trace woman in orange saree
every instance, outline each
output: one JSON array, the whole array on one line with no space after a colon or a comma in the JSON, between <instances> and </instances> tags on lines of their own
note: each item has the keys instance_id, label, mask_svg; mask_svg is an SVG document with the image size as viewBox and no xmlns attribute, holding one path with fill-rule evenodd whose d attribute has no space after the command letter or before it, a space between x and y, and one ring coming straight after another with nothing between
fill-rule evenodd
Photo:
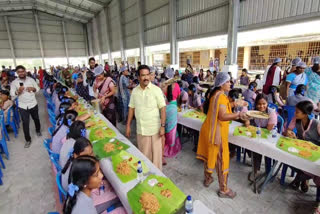
<instances>
[{"instance_id":1,"label":"woman in orange saree","mask_svg":"<svg viewBox=\"0 0 320 214\"><path fill-rule=\"evenodd\" d=\"M230 78L227 72L219 72L215 81L215 87L210 96L210 102L206 120L204 122L201 129L200 134L197 153L197 158L204 161L205 175L204 185L207 187L213 182L212 174L215 167L217 172L220 190L218 193L219 197L230 198L234 198L237 194L227 187L227 181L229 170L229 146L228 142L229 124L231 120L242 119L247 119L244 113L232 113L229 101L226 95L224 94L230 92Z\"/></svg>"}]
</instances>

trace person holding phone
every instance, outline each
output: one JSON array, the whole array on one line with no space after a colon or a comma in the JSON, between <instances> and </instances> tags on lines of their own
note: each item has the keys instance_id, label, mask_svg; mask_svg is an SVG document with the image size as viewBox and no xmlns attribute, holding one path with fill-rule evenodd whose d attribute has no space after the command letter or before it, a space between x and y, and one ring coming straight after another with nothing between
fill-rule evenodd
<instances>
[{"instance_id":1,"label":"person holding phone","mask_svg":"<svg viewBox=\"0 0 320 214\"><path fill-rule=\"evenodd\" d=\"M29 127L30 115L34 121L36 129L37 136L42 136L40 130L41 129L38 111L38 106L35 94L41 89L39 87L33 78L27 76L26 70L24 66L20 65L16 67L16 71L18 75L18 78L14 80L11 84L10 94L13 99L17 98L19 103L19 110L21 117L23 125L23 130L26 142L24 147L29 148L31 144L31 139Z\"/></svg>"}]
</instances>

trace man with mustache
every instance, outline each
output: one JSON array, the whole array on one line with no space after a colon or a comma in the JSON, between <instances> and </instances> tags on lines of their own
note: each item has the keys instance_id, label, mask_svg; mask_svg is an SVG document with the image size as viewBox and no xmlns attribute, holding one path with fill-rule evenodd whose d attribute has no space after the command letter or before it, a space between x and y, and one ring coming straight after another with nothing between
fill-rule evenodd
<instances>
[{"instance_id":1,"label":"man with mustache","mask_svg":"<svg viewBox=\"0 0 320 214\"><path fill-rule=\"evenodd\" d=\"M126 130L126 136L130 138L131 130L130 126L134 115L137 123L137 141L139 150L147 157L152 161L155 166L162 170L162 143L161 139L165 132L166 110L166 105L165 101L164 96L160 88L152 84L150 80L150 68L146 65L142 65L138 67L139 80L140 84L135 88L133 89L130 100L128 118Z\"/></svg>"}]
</instances>

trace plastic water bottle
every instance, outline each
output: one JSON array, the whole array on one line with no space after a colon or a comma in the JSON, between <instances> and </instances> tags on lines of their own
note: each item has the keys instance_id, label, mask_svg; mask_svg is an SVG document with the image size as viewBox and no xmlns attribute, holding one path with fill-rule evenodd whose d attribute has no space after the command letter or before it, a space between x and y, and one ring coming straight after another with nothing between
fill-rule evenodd
<instances>
[{"instance_id":1,"label":"plastic water bottle","mask_svg":"<svg viewBox=\"0 0 320 214\"><path fill-rule=\"evenodd\" d=\"M276 138L277 136L278 131L276 125L272 130L272 138Z\"/></svg>"},{"instance_id":2,"label":"plastic water bottle","mask_svg":"<svg viewBox=\"0 0 320 214\"><path fill-rule=\"evenodd\" d=\"M189 194L187 197L187 200L185 202L185 213L188 214L193 214L193 203L192 198Z\"/></svg>"},{"instance_id":3,"label":"plastic water bottle","mask_svg":"<svg viewBox=\"0 0 320 214\"><path fill-rule=\"evenodd\" d=\"M143 179L143 170L142 166L141 161L138 161L137 172L137 178L140 183Z\"/></svg>"},{"instance_id":4,"label":"plastic water bottle","mask_svg":"<svg viewBox=\"0 0 320 214\"><path fill-rule=\"evenodd\" d=\"M256 133L258 138L259 141L261 137L261 130L260 125L257 129Z\"/></svg>"},{"instance_id":5,"label":"plastic water bottle","mask_svg":"<svg viewBox=\"0 0 320 214\"><path fill-rule=\"evenodd\" d=\"M104 194L105 190L105 186L102 184L99 188L99 195L100 195Z\"/></svg>"}]
</instances>

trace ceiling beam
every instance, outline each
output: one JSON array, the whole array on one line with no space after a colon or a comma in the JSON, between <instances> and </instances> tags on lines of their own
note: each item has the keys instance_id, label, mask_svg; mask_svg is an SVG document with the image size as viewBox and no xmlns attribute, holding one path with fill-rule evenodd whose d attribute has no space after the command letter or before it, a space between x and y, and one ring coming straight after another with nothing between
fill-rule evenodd
<instances>
[{"instance_id":1,"label":"ceiling beam","mask_svg":"<svg viewBox=\"0 0 320 214\"><path fill-rule=\"evenodd\" d=\"M94 3L101 6L106 6L110 1L108 3L102 2L98 0L86 0L86 1Z\"/></svg>"},{"instance_id":2,"label":"ceiling beam","mask_svg":"<svg viewBox=\"0 0 320 214\"><path fill-rule=\"evenodd\" d=\"M94 16L91 13L84 16L80 16L72 13L69 13L64 10L59 9L55 7L51 6L38 2L34 3L30 2L16 3L9 3L3 2L5 3L0 3L0 7L1 9L8 8L8 9L11 8L19 7L17 8L26 7L30 7L33 9L37 9L41 11L50 11L51 14L55 14L57 17L56 13L59 13L64 15L59 17L69 17L69 18L74 20L84 22L82 23L87 23L89 19L90 19ZM23 9L18 9L21 10Z\"/></svg>"},{"instance_id":3,"label":"ceiling beam","mask_svg":"<svg viewBox=\"0 0 320 214\"><path fill-rule=\"evenodd\" d=\"M36 8L39 10L52 11L50 12L56 15L56 16L60 16L55 14L58 13L64 14L64 15L60 17L68 17L75 20L80 20L82 22L86 23L92 17L87 17L76 15L77 14L67 13L66 11L47 5L37 2L36 4Z\"/></svg>"},{"instance_id":4,"label":"ceiling beam","mask_svg":"<svg viewBox=\"0 0 320 214\"><path fill-rule=\"evenodd\" d=\"M16 57L15 55L13 43L11 33L10 27L7 16L4 16L5 24L8 36L10 48L11 50L11 55L13 59L14 65L16 68Z\"/></svg>"},{"instance_id":5,"label":"ceiling beam","mask_svg":"<svg viewBox=\"0 0 320 214\"><path fill-rule=\"evenodd\" d=\"M2 12L1 11L0 16L4 16L19 15L32 14L32 11L30 10L16 10L18 11L12 10L14 11Z\"/></svg>"},{"instance_id":6,"label":"ceiling beam","mask_svg":"<svg viewBox=\"0 0 320 214\"><path fill-rule=\"evenodd\" d=\"M1 2L0 4L0 8L3 12L5 8L10 8L21 7L19 8L24 7L28 7L32 6L31 7L35 5L31 2L13 2L7 3L9 2Z\"/></svg>"},{"instance_id":7,"label":"ceiling beam","mask_svg":"<svg viewBox=\"0 0 320 214\"><path fill-rule=\"evenodd\" d=\"M67 3L67 2L60 0L49 0L50 2L54 2L54 3L62 5L68 7L72 8L76 10L77 10L90 14L95 15L96 12L88 9L86 9L76 5Z\"/></svg>"}]
</instances>

